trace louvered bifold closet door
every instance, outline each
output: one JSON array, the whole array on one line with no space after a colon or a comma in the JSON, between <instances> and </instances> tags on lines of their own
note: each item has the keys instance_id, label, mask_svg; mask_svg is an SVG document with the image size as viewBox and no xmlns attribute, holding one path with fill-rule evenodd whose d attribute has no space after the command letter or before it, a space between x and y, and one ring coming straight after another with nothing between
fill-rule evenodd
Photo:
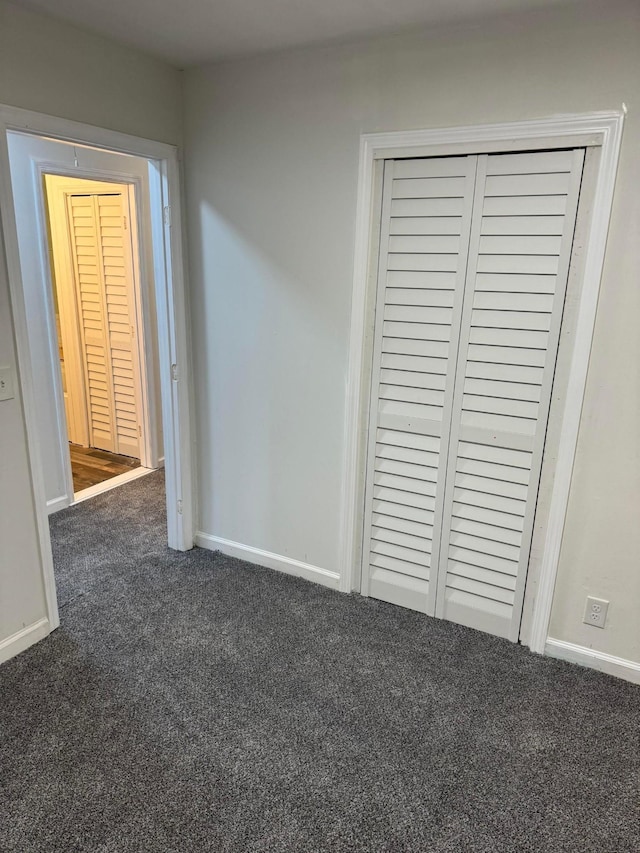
<instances>
[{"instance_id":1,"label":"louvered bifold closet door","mask_svg":"<svg viewBox=\"0 0 640 853\"><path fill-rule=\"evenodd\" d=\"M123 195L98 195L96 199L101 251L104 272L105 304L112 373L116 441L118 453L138 458L140 454L140 442L137 407L134 343L135 315L133 309L134 297L132 283L133 278L130 259L130 246L127 242L128 233L125 229L126 216Z\"/></svg>"},{"instance_id":2,"label":"louvered bifold closet door","mask_svg":"<svg viewBox=\"0 0 640 853\"><path fill-rule=\"evenodd\" d=\"M80 329L85 365L85 381L91 446L120 454L140 458L140 446L134 347L135 320L131 250L125 225L125 202L121 193L110 194L68 195L67 199L73 260L75 267Z\"/></svg>"},{"instance_id":3,"label":"louvered bifold closet door","mask_svg":"<svg viewBox=\"0 0 640 853\"><path fill-rule=\"evenodd\" d=\"M447 440L452 408L455 365L469 240L476 157L386 161L384 174L368 454L362 592L386 601L430 613L434 612L435 594L431 566L437 566L444 497L443 447Z\"/></svg>"},{"instance_id":4,"label":"louvered bifold closet door","mask_svg":"<svg viewBox=\"0 0 640 853\"><path fill-rule=\"evenodd\" d=\"M436 615L515 640L518 635L548 415L583 165L583 150L479 156L452 422L439 572Z\"/></svg>"},{"instance_id":5,"label":"louvered bifold closet door","mask_svg":"<svg viewBox=\"0 0 640 853\"><path fill-rule=\"evenodd\" d=\"M93 195L67 195L67 207L72 253L75 271L77 304L84 363L87 412L89 427L89 442L91 446L112 452L116 452L116 439L107 324L105 315L103 275L99 232Z\"/></svg>"}]
</instances>

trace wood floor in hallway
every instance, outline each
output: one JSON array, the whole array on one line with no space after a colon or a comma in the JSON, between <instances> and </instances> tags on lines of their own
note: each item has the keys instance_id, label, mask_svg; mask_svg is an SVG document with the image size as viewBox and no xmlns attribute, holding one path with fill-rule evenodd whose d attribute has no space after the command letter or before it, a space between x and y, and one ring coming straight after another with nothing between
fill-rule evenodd
<instances>
[{"instance_id":1,"label":"wood floor in hallway","mask_svg":"<svg viewBox=\"0 0 640 853\"><path fill-rule=\"evenodd\" d=\"M75 493L121 474L126 473L140 466L140 460L89 447L83 447L69 443L74 489Z\"/></svg>"}]
</instances>

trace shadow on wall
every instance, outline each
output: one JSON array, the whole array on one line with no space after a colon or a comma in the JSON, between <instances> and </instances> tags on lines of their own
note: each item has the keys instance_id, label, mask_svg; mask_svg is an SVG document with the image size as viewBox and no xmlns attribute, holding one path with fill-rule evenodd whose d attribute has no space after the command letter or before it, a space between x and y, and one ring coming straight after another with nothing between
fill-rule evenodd
<instances>
[{"instance_id":1,"label":"shadow on wall","mask_svg":"<svg viewBox=\"0 0 640 853\"><path fill-rule=\"evenodd\" d=\"M192 302L198 441L201 452L201 522L204 530L220 536L323 566L337 566L337 543L327 543L323 530L337 528L338 499L327 503L317 497L331 493L339 497L342 435L339 430L331 437L332 459L325 458L313 449L326 445L327 435L342 424L344 402L343 352L338 349L334 325L317 310L307 281L282 268L205 201L199 207L200 228L192 239ZM305 525L295 518L295 507L303 505L312 510L304 513Z\"/></svg>"}]
</instances>

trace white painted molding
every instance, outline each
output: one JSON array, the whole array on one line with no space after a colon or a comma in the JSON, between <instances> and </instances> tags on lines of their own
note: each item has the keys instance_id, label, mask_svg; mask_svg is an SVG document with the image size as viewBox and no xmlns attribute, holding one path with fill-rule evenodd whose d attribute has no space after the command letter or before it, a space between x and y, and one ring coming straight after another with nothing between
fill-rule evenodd
<instances>
[{"instance_id":1,"label":"white painted molding","mask_svg":"<svg viewBox=\"0 0 640 853\"><path fill-rule=\"evenodd\" d=\"M624 679L636 684L640 684L640 663L608 654L591 648L556 639L549 637L545 645L545 655L581 665Z\"/></svg>"},{"instance_id":2,"label":"white painted molding","mask_svg":"<svg viewBox=\"0 0 640 853\"><path fill-rule=\"evenodd\" d=\"M583 287L557 460L549 519L533 616L530 646L534 652L544 653L547 636L578 433L615 182L624 118L624 112L611 111L574 115L563 115L512 123L367 134L361 135L356 217L356 226L348 375L347 380L342 495L341 562L341 590L352 590L356 572L354 563L361 510L357 505L362 418L361 405L365 364L367 288L372 219L374 160L395 157L420 157L574 147L600 146L602 150L594 200L594 211L588 236Z\"/></svg>"},{"instance_id":3,"label":"white painted molding","mask_svg":"<svg viewBox=\"0 0 640 853\"><path fill-rule=\"evenodd\" d=\"M163 217L153 216L152 221L153 240L165 247L164 263L154 254L154 271L156 283L156 309L159 328L166 332L158 337L161 383L161 398L165 470L165 480L169 547L185 551L194 546L194 528L195 480L192 468L192 401L194 396L191 365L188 300L183 252L183 225L181 213L181 191L178 160L177 156L160 160L155 169L150 168L150 190L152 209L163 212Z\"/></svg>"},{"instance_id":4,"label":"white painted molding","mask_svg":"<svg viewBox=\"0 0 640 853\"><path fill-rule=\"evenodd\" d=\"M46 500L46 493L40 447L36 427L36 400L32 381L33 369L29 344L27 318L18 245L18 238L10 174L10 165L7 136L7 126L0 106L0 217L3 233L0 242L0 252L4 247L9 288L16 351L18 380L26 435L33 507L36 523L41 574L44 587L50 631L59 626L59 619Z\"/></svg>"},{"instance_id":5,"label":"white painted molding","mask_svg":"<svg viewBox=\"0 0 640 853\"><path fill-rule=\"evenodd\" d=\"M26 627L1 641L0 642L0 664L1 664L25 650L39 641L49 634L52 630L48 619L45 617Z\"/></svg>"},{"instance_id":6,"label":"white painted molding","mask_svg":"<svg viewBox=\"0 0 640 853\"><path fill-rule=\"evenodd\" d=\"M328 587L335 590L339 588L339 575L328 570L271 552L245 545L226 539L201 532L196 532L195 537L195 544L199 547L214 551L219 551L226 555L244 560L258 565L302 578Z\"/></svg>"},{"instance_id":7,"label":"white painted molding","mask_svg":"<svg viewBox=\"0 0 640 853\"><path fill-rule=\"evenodd\" d=\"M57 512L70 506L71 502L66 494L62 496L48 500L46 506L48 516Z\"/></svg>"},{"instance_id":8,"label":"white painted molding","mask_svg":"<svg viewBox=\"0 0 640 853\"><path fill-rule=\"evenodd\" d=\"M583 404L608 232L623 129L624 116L620 112L602 123L606 125L594 197L592 219L586 245L582 291L565 400L545 541L543 549L538 587L534 606L529 645L532 651L543 653L547 641L560 554L569 497Z\"/></svg>"},{"instance_id":9,"label":"white painted molding","mask_svg":"<svg viewBox=\"0 0 640 853\"><path fill-rule=\"evenodd\" d=\"M36 134L43 133L59 140L89 144L101 148L142 157L168 159L177 154L177 147L169 144L134 136L100 127L8 105L0 104L2 123L17 130Z\"/></svg>"},{"instance_id":10,"label":"white painted molding","mask_svg":"<svg viewBox=\"0 0 640 853\"><path fill-rule=\"evenodd\" d=\"M341 496L340 565L340 589L348 593L353 589L355 577L355 551L357 540L357 520L359 516L357 501L358 465L362 414L360 410L362 393L366 333L365 322L371 224L373 213L372 207L373 189L373 158L369 138L362 135L360 142L360 154L357 199L353 281L345 413L343 469Z\"/></svg>"},{"instance_id":11,"label":"white painted molding","mask_svg":"<svg viewBox=\"0 0 640 853\"><path fill-rule=\"evenodd\" d=\"M443 156L464 153L501 153L519 150L547 149L549 141L562 136L564 145L583 147L602 144L603 122L623 115L617 111L552 116L516 122L423 129L407 131L364 134L362 138L375 159L391 158L397 156L408 157Z\"/></svg>"}]
</instances>

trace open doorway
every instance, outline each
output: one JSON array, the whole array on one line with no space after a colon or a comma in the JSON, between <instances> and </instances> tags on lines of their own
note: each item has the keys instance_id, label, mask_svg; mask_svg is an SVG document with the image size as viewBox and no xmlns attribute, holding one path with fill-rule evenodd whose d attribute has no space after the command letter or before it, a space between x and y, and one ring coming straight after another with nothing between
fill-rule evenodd
<instances>
[{"instance_id":1,"label":"open doorway","mask_svg":"<svg viewBox=\"0 0 640 853\"><path fill-rule=\"evenodd\" d=\"M8 133L8 146L19 252L28 321L27 337L33 370L36 427L49 514L161 467L165 455L161 405L160 353L156 277L160 270L155 256L151 198L152 162L144 158L23 133Z\"/></svg>"},{"instance_id":2,"label":"open doorway","mask_svg":"<svg viewBox=\"0 0 640 853\"><path fill-rule=\"evenodd\" d=\"M190 401L187 314L184 278L178 152L174 146L0 105L0 209L17 357L14 374L23 413L22 427L27 439L28 462L46 614L21 642L24 648L60 625L48 516L83 498L93 489L114 486L121 477L134 478L164 464L163 491L166 510L166 545L181 552L193 547ZM116 400L138 426L138 443L117 454L139 462L136 467L82 491L74 488L70 454L65 375L63 383L60 346L66 364L68 358L57 316L59 312L56 264L46 182L53 178L94 182L86 193L99 207L101 197L118 195L129 234L120 257L131 251L133 294L129 309L134 313L134 331L129 335L131 371L116 372L128 359L111 351L112 391L110 399L116 403L115 377L132 379L134 398L137 386L142 409L129 412L123 395ZM77 304L75 337L82 354L81 304ZM118 249L111 241L119 235L105 232L103 248ZM68 233L65 251L73 263L74 247ZM87 448L106 453L93 438L87 439ZM83 302L72 273L76 301ZM86 345L80 376L89 361ZM87 398L87 383L76 385ZM81 197L75 184L68 193ZM124 436L135 439L135 429ZM116 255L103 250L103 258Z\"/></svg>"},{"instance_id":3,"label":"open doorway","mask_svg":"<svg viewBox=\"0 0 640 853\"><path fill-rule=\"evenodd\" d=\"M43 177L51 279L59 362L74 500L83 499L158 467L151 450L147 379L149 372L146 362L139 254L137 250L138 215L134 187L130 184L44 173Z\"/></svg>"}]
</instances>

